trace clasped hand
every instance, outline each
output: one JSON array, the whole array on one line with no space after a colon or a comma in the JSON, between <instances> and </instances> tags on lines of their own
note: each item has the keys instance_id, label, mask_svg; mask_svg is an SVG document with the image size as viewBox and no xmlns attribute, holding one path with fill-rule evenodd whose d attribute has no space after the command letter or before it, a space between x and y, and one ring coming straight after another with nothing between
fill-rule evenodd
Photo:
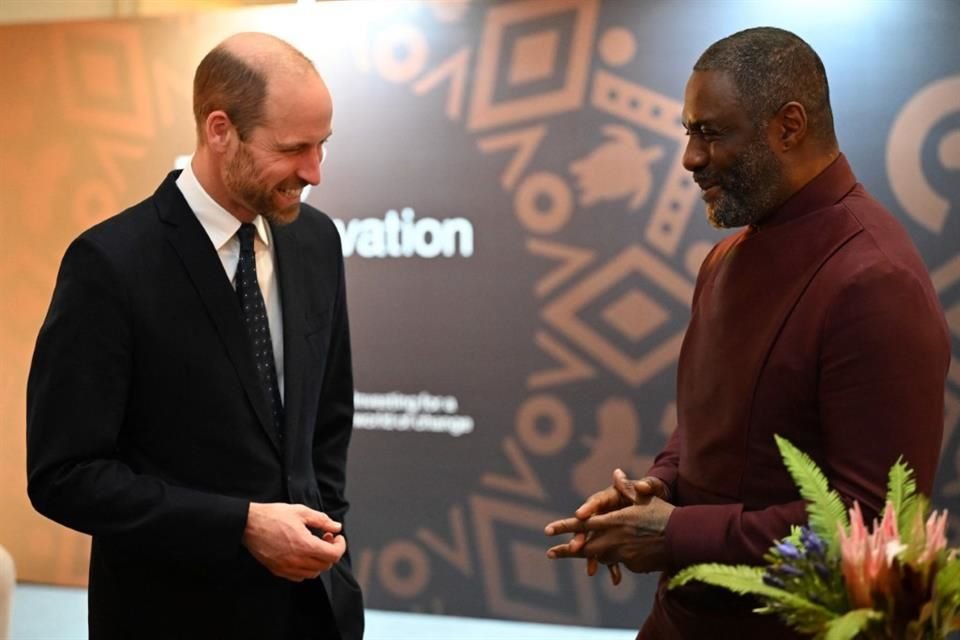
<instances>
[{"instance_id":1,"label":"clasped hand","mask_svg":"<svg viewBox=\"0 0 960 640\"><path fill-rule=\"evenodd\" d=\"M619 562L634 572L647 572L668 569L669 557L663 532L674 506L666 501L666 487L658 478L648 477L635 481L629 480L621 469L616 469L613 475L613 485L594 494L577 509L573 517L549 523L544 530L547 535L574 534L569 542L551 547L546 554L551 558L583 557L587 559L587 571L590 576L595 574L599 563L608 565L614 585L619 584L621 577Z\"/></svg>"},{"instance_id":2,"label":"clasped hand","mask_svg":"<svg viewBox=\"0 0 960 640\"><path fill-rule=\"evenodd\" d=\"M317 577L321 573L328 570L339 560L346 550L346 540L340 533L342 525L325 514L302 505L279 503L263 504L251 502L242 542L254 557L275 575L297 582ZM321 537L315 536L311 529L323 532Z\"/></svg>"}]
</instances>

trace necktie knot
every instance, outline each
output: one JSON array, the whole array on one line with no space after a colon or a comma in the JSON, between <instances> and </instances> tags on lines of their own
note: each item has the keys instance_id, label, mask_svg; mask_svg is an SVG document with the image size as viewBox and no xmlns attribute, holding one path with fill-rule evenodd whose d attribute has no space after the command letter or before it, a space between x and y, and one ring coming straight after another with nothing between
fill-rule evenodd
<instances>
[{"instance_id":1,"label":"necktie knot","mask_svg":"<svg viewBox=\"0 0 960 640\"><path fill-rule=\"evenodd\" d=\"M256 227L251 223L243 223L237 232L238 240L239 238L241 252L249 251L253 251L254 236L256 235Z\"/></svg>"}]
</instances>

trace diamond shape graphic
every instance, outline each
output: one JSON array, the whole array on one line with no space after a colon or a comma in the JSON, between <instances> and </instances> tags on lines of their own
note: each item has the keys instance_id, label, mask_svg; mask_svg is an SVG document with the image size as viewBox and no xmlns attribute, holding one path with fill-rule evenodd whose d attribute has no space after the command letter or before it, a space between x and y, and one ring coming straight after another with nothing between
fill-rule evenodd
<instances>
[{"instance_id":1,"label":"diamond shape graphic","mask_svg":"<svg viewBox=\"0 0 960 640\"><path fill-rule=\"evenodd\" d=\"M693 284L640 246L633 245L583 279L544 308L541 317L633 387L640 386L677 359L685 330L679 331L661 343L637 357L625 353L578 316L579 312L627 277L637 273L689 309L693 293ZM652 304L629 294L625 302L623 298L613 304L614 311L604 314L608 323L611 316L618 318L619 324L627 324L621 317L636 308L653 308ZM645 336L653 330L649 320L636 319L641 323L640 328L628 330L638 336L646 330ZM662 305L655 304L665 314ZM655 312L652 321L657 320Z\"/></svg>"},{"instance_id":2,"label":"diamond shape graphic","mask_svg":"<svg viewBox=\"0 0 960 640\"><path fill-rule=\"evenodd\" d=\"M669 313L658 303L638 289L632 289L602 311L603 319L631 341L637 342L650 334L663 325L669 318Z\"/></svg>"},{"instance_id":3,"label":"diamond shape graphic","mask_svg":"<svg viewBox=\"0 0 960 640\"><path fill-rule=\"evenodd\" d=\"M584 104L599 8L599 0L560 0L550 3L539 0L526 0L496 5L487 12L486 23L479 48L479 53L470 109L469 127L472 131L578 109ZM530 46L548 44L550 30L546 29L511 42L505 37L509 28L541 20L545 21L572 12L573 25L571 41L564 60L544 61L529 68L516 66L521 54L525 66L529 60ZM563 73L562 84L559 88L543 91L539 93L497 101L495 97L502 58L512 53L506 83L513 86L524 84L552 75Z\"/></svg>"},{"instance_id":4,"label":"diamond shape graphic","mask_svg":"<svg viewBox=\"0 0 960 640\"><path fill-rule=\"evenodd\" d=\"M557 573L557 563L547 558L541 546L534 546L523 542L515 541L510 544L511 559L518 584L529 589L552 595L557 594L559 590L559 577Z\"/></svg>"},{"instance_id":5,"label":"diamond shape graphic","mask_svg":"<svg viewBox=\"0 0 960 640\"><path fill-rule=\"evenodd\" d=\"M116 25L96 24L56 32L50 43L56 70L57 87L65 117L69 120L108 131L150 138L154 135L153 111L149 97L148 80L140 28L134 25Z\"/></svg>"},{"instance_id":6,"label":"diamond shape graphic","mask_svg":"<svg viewBox=\"0 0 960 640\"><path fill-rule=\"evenodd\" d=\"M488 610L494 614L510 618L530 620L559 624L592 625L598 623L599 615L594 592L588 578L578 563L555 563L551 571L545 572L541 563L546 560L543 545L543 524L560 518L556 514L488 497L473 495L470 500ZM534 562L532 555L535 551L542 560ZM530 595L527 600L523 598L524 587ZM545 596L552 596L547 604L543 604ZM571 592L575 595L574 602L569 601ZM539 596L536 603L531 600L533 595Z\"/></svg>"},{"instance_id":7,"label":"diamond shape graphic","mask_svg":"<svg viewBox=\"0 0 960 640\"><path fill-rule=\"evenodd\" d=\"M519 85L543 79L548 78L554 73L557 59L559 37L556 31L546 31L520 37L514 42L510 65L508 81L510 85Z\"/></svg>"},{"instance_id":8,"label":"diamond shape graphic","mask_svg":"<svg viewBox=\"0 0 960 640\"><path fill-rule=\"evenodd\" d=\"M104 100L115 100L121 93L121 85L119 78L118 60L114 57L100 52L84 52L77 61L84 86L92 98Z\"/></svg>"}]
</instances>

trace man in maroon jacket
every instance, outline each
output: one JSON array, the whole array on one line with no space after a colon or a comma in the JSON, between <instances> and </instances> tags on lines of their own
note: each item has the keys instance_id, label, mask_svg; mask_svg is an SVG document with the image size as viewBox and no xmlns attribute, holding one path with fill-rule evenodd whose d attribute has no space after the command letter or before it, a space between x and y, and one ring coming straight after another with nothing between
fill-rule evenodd
<instances>
[{"instance_id":1,"label":"man in maroon jacket","mask_svg":"<svg viewBox=\"0 0 960 640\"><path fill-rule=\"evenodd\" d=\"M678 426L645 478L632 482L616 471L614 485L594 495L570 518L547 525L547 534L574 533L572 541L550 548L549 557L586 557L591 574L603 562L617 578L619 562L634 572L664 571L653 608L637 638L790 638L793 634L774 617L750 614L755 602L697 584L668 592L668 577L683 567L704 562L760 564L772 541L806 520L805 506L780 458L773 436L778 433L812 456L847 503L857 500L870 519L882 508L888 469L901 454L916 471L918 490L931 493L942 437L944 382L950 358L948 329L925 267L904 229L856 180L835 139L825 70L817 54L797 35L775 28L754 28L734 34L713 44L698 60L686 88L682 121L689 137L683 161L702 191L710 221L719 228L745 227L719 243L704 261L696 283L691 318L678 362Z\"/></svg>"}]
</instances>

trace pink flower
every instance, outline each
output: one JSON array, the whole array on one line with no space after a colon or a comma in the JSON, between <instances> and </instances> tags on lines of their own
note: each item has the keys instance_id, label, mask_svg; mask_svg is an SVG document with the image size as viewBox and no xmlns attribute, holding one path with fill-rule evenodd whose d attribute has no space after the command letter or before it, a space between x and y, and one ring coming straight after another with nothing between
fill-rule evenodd
<instances>
[{"instance_id":1,"label":"pink flower","mask_svg":"<svg viewBox=\"0 0 960 640\"><path fill-rule=\"evenodd\" d=\"M933 561L940 550L945 549L947 544L946 535L946 526L948 514L947 509L940 512L933 511L927 521L925 530L926 536L924 549L919 558L918 563L921 567Z\"/></svg>"},{"instance_id":2,"label":"pink flower","mask_svg":"<svg viewBox=\"0 0 960 640\"><path fill-rule=\"evenodd\" d=\"M895 558L906 547L900 541L897 529L896 516L891 502L887 502L882 519L878 526L874 522L874 532L868 534L858 502L854 502L854 506L850 511L850 531L849 536L843 526L839 527L841 566L850 599L856 608L874 608L874 593L891 594L896 577L891 569Z\"/></svg>"}]
</instances>

